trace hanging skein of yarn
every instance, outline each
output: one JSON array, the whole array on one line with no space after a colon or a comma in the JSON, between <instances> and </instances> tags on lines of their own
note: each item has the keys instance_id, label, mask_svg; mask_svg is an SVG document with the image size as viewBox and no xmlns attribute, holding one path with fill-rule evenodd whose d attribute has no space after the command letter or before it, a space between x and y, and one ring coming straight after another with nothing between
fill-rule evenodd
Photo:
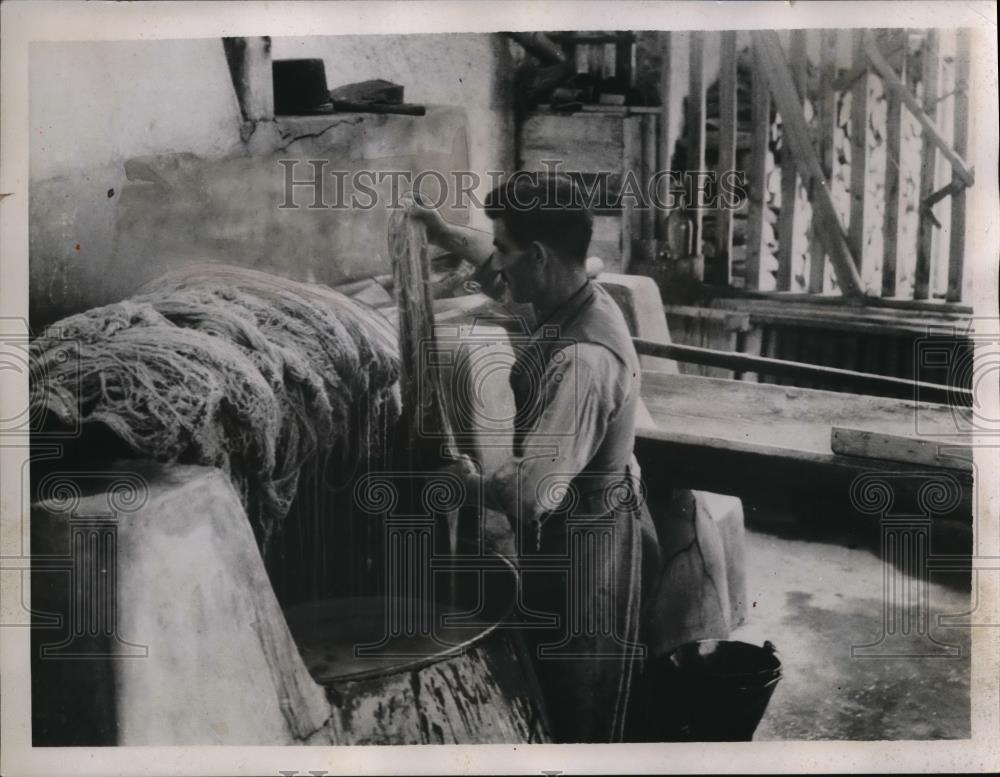
<instances>
[{"instance_id":1,"label":"hanging skein of yarn","mask_svg":"<svg viewBox=\"0 0 1000 777\"><path fill-rule=\"evenodd\" d=\"M32 375L31 412L50 413L71 428L103 423L137 455L163 461L217 466L227 472L243 501L262 550L292 505L302 467L323 459L332 467L349 467L360 458L378 458L400 411L398 346L391 326L377 311L334 290L232 266L191 265L153 281L128 300L75 315L54 324L31 343Z\"/></svg>"}]
</instances>

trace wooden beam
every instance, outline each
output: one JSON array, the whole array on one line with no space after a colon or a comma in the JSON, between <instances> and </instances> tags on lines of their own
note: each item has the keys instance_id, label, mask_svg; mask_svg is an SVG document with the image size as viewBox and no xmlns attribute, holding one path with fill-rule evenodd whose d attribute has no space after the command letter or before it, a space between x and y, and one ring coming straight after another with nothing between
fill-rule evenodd
<instances>
[{"instance_id":1,"label":"wooden beam","mask_svg":"<svg viewBox=\"0 0 1000 777\"><path fill-rule=\"evenodd\" d=\"M784 60L777 34L772 31L752 31L755 49L759 52L764 76L781 114L792 154L812 202L818 230L831 257L839 285L844 295L850 297L863 297L863 289L861 279L844 236L829 189L811 140L790 72Z\"/></svg>"},{"instance_id":2,"label":"wooden beam","mask_svg":"<svg viewBox=\"0 0 1000 777\"><path fill-rule=\"evenodd\" d=\"M791 289L793 256L792 255L795 227L795 211L797 184L796 164L786 138L783 143L781 167L781 207L778 214L777 230L778 234L778 269L776 279L777 290L786 291ZM790 35L789 62L793 82L798 96L799 110L805 93L807 73L806 30L791 30ZM784 116L782 113L783 133L787 133L785 129Z\"/></svg>"},{"instance_id":3,"label":"wooden beam","mask_svg":"<svg viewBox=\"0 0 1000 777\"><path fill-rule=\"evenodd\" d=\"M751 371L792 379L808 378L850 386L852 390L860 392L864 389L887 393L904 398L913 398L919 393L921 401L955 405L956 400L972 404L972 390L891 376L871 374L839 368L687 345L661 343L637 338L632 338L637 354L652 356L736 371Z\"/></svg>"},{"instance_id":4,"label":"wooden beam","mask_svg":"<svg viewBox=\"0 0 1000 777\"><path fill-rule=\"evenodd\" d=\"M969 128L970 91L972 87L970 76L971 44L969 28L960 28L956 34L955 69L955 84L953 138L956 153L963 157L967 151ZM952 196L948 268L948 283L946 298L950 303L960 301L962 297L965 253L966 249L966 190L962 188Z\"/></svg>"},{"instance_id":5,"label":"wooden beam","mask_svg":"<svg viewBox=\"0 0 1000 777\"><path fill-rule=\"evenodd\" d=\"M752 137L748 181L749 192L747 233L745 245L745 289L758 290L760 286L763 248L763 231L766 203L766 168L770 130L770 97L763 72L762 56L755 41L753 48L754 76L751 82Z\"/></svg>"},{"instance_id":6,"label":"wooden beam","mask_svg":"<svg viewBox=\"0 0 1000 777\"><path fill-rule=\"evenodd\" d=\"M690 34L689 63L689 87L686 112L688 164L688 171L696 173L705 171L705 82L704 49L705 33L692 30ZM693 254L702 255L703 220L702 209L695 204L689 215L692 231Z\"/></svg>"},{"instance_id":7,"label":"wooden beam","mask_svg":"<svg viewBox=\"0 0 1000 777\"><path fill-rule=\"evenodd\" d=\"M666 495L670 487L682 487L736 495L751 499L758 505L776 501L785 510L791 499L801 500L802 505L831 505L835 511L852 509L848 498L852 484L860 476L878 472L899 476L900 471L926 475L926 467L808 451L774 445L751 443L659 428L637 429L635 454L645 473L656 472L659 477L645 479L649 496ZM962 488L962 501L955 513L972 525L972 488L970 484ZM926 481L926 477L899 478L901 490L900 499L915 499L918 486ZM760 385L733 380L740 387ZM692 381L708 381L713 379L692 377ZM779 490L773 486L776 482L783 484ZM765 386L785 392L782 387Z\"/></svg>"},{"instance_id":8,"label":"wooden beam","mask_svg":"<svg viewBox=\"0 0 1000 777\"><path fill-rule=\"evenodd\" d=\"M717 170L719 177L736 169L737 116L737 36L735 31L723 31L720 36L719 113L719 144ZM715 261L712 282L724 286L729 286L732 278L733 210L724 203L717 210L715 230Z\"/></svg>"},{"instance_id":9,"label":"wooden beam","mask_svg":"<svg viewBox=\"0 0 1000 777\"><path fill-rule=\"evenodd\" d=\"M886 93L887 108L885 149L886 155L884 187L885 207L883 225L883 248L881 293L883 297L897 297L897 260L899 225L900 183L900 161L902 108L902 102L897 92L891 90ZM890 64L893 68L905 73L906 51L904 47L899 47ZM905 37L908 33L904 30L895 32L892 40L901 35Z\"/></svg>"},{"instance_id":10,"label":"wooden beam","mask_svg":"<svg viewBox=\"0 0 1000 777\"><path fill-rule=\"evenodd\" d=\"M918 213L918 233L913 285L913 296L915 300L926 300L929 296L929 282L932 264L934 229L937 223L931 210L931 199L936 186L936 146L925 130L922 134L921 163L921 174L919 188L920 209ZM926 34L922 55L923 110L933 122L936 118L940 77L939 32L931 28Z\"/></svg>"},{"instance_id":11,"label":"wooden beam","mask_svg":"<svg viewBox=\"0 0 1000 777\"><path fill-rule=\"evenodd\" d=\"M926 439L834 426L831 431L831 449L834 453L869 459L875 459L959 470L972 473L973 469L972 446L943 443L938 440Z\"/></svg>"},{"instance_id":12,"label":"wooden beam","mask_svg":"<svg viewBox=\"0 0 1000 777\"><path fill-rule=\"evenodd\" d=\"M813 101L817 108L817 122L819 129L819 160L828 186L833 176L834 142L834 129L836 121L836 92L833 85L836 73L837 40L838 30L823 30L821 34L819 87ZM810 260L808 289L810 293L820 294L824 291L826 272L826 253L814 227L810 243Z\"/></svg>"},{"instance_id":13,"label":"wooden beam","mask_svg":"<svg viewBox=\"0 0 1000 777\"><path fill-rule=\"evenodd\" d=\"M891 309L946 313L960 315L972 315L972 305L928 300L885 299L878 297L865 297L863 308ZM844 308L850 301L840 296L824 295L816 295L804 293L738 290L729 290L726 296L716 294L716 299L769 299L785 301L809 301L832 307ZM857 310L859 306L851 305L850 309ZM704 289L705 294L712 290Z\"/></svg>"},{"instance_id":14,"label":"wooden beam","mask_svg":"<svg viewBox=\"0 0 1000 777\"><path fill-rule=\"evenodd\" d=\"M855 67L865 66L864 73L854 83L852 90L850 137L851 147L850 174L850 195L851 199L847 241L859 274L863 271L867 208L866 203L866 179L868 152L867 142L868 98L867 60L864 54L863 43L863 30L852 31L853 41L853 63Z\"/></svg>"},{"instance_id":15,"label":"wooden beam","mask_svg":"<svg viewBox=\"0 0 1000 777\"><path fill-rule=\"evenodd\" d=\"M952 148L935 124L924 111L918 100L900 79L891 66L880 53L871 32L861 31L863 49L873 67L882 78L887 89L897 94L899 98L914 115L938 149L951 165L955 174L968 186L974 185L974 173L959 153Z\"/></svg>"}]
</instances>

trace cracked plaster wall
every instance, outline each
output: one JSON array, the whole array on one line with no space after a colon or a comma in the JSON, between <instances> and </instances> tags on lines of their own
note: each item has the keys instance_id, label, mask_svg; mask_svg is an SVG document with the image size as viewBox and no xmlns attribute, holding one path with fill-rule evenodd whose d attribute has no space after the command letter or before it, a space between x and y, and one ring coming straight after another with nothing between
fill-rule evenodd
<instances>
[{"instance_id":1,"label":"cracked plaster wall","mask_svg":"<svg viewBox=\"0 0 1000 777\"><path fill-rule=\"evenodd\" d=\"M327 159L331 169L503 169L512 161L512 131L505 63L509 51L499 36L483 35L273 38L274 58L318 56L325 59L329 86L380 76L406 85L406 100L429 105L428 117L348 115L278 121L273 147L241 138L242 120L220 40L34 43L30 55L30 305L33 329L68 314L121 299L150 278L190 261L227 261L301 279L332 284L389 270L384 252L385 211L278 210L284 191L284 174L277 159ZM467 221L471 214L453 212L452 217ZM308 192L297 201L308 205Z\"/></svg>"}]
</instances>

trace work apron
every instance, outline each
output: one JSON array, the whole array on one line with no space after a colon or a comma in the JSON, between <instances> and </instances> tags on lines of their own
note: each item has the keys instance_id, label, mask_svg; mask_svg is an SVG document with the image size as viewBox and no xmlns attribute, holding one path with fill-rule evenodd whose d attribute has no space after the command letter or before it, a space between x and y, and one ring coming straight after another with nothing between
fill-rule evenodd
<instances>
[{"instance_id":1,"label":"work apron","mask_svg":"<svg viewBox=\"0 0 1000 777\"><path fill-rule=\"evenodd\" d=\"M644 588L647 592L655 578L658 549L652 522L643 503L626 503L598 514L598 505L604 506L604 494L581 495L572 511L551 513L543 518L536 558L550 568L541 570L535 559L527 558L522 578L524 604L535 613L554 614L559 620L550 628L530 628L523 632L543 693L553 735L558 742L625 742L629 711L646 653L641 627ZM623 474L620 490L627 493L630 474Z\"/></svg>"},{"instance_id":2,"label":"work apron","mask_svg":"<svg viewBox=\"0 0 1000 777\"><path fill-rule=\"evenodd\" d=\"M632 456L636 393L611 424L594 460L570 483L558 509L541 517L534 542L522 543L522 603L536 618L523 632L543 693L552 732L557 742L620 742L627 737L627 715L646 654L641 627L643 595L655 582L658 560L658 543ZM600 288L589 284L548 327L554 327L550 348L543 336L520 352L510 378L516 406L514 453L522 457L525 433L533 427L539 408L530 405L542 392L532 391L525 376L542 374L554 350L569 341L601 343L622 360L624 369L639 370L625 322L613 300ZM546 614L554 623L544 627L537 625Z\"/></svg>"}]
</instances>

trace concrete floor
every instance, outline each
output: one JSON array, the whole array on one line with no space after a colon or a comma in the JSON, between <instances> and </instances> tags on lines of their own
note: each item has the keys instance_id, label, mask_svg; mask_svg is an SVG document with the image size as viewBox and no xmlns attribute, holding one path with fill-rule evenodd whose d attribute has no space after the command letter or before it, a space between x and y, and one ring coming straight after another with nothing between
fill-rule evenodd
<instances>
[{"instance_id":1,"label":"concrete floor","mask_svg":"<svg viewBox=\"0 0 1000 777\"><path fill-rule=\"evenodd\" d=\"M895 656L852 657L852 646L879 642L883 629L883 565L869 529L863 537L821 529L802 530L801 525L767 523L762 526L751 521L747 532L748 596L752 603L746 624L733 632L732 638L760 644L767 638L777 646L785 671L755 736L755 740L858 740L967 738L970 734L970 637L968 629L939 626L937 615L968 612L970 599L968 584L958 574L932 575L930 593L930 637L959 649L957 657L912 656L935 646L923 639L911 637Z\"/></svg>"}]
</instances>

